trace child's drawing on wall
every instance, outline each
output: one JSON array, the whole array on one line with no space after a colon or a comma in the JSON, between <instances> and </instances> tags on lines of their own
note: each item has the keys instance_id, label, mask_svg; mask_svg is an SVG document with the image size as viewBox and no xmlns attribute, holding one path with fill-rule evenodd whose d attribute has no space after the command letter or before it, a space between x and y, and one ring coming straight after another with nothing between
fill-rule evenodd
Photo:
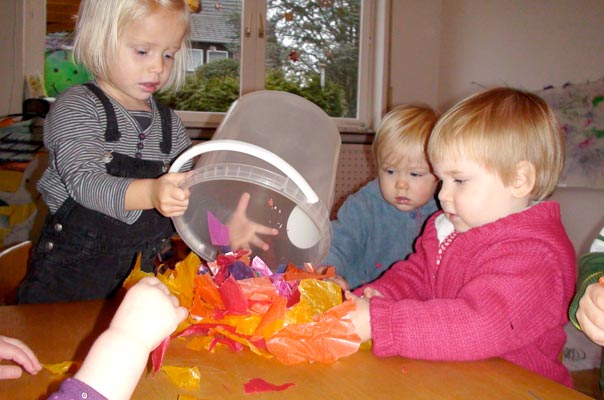
<instances>
[{"instance_id":1,"label":"child's drawing on wall","mask_svg":"<svg viewBox=\"0 0 604 400\"><path fill-rule=\"evenodd\" d=\"M566 137L566 166L560 181L560 186L604 188L604 79L593 82L588 82L584 84L566 84L559 88L547 88L539 93L554 110Z\"/></svg>"}]
</instances>

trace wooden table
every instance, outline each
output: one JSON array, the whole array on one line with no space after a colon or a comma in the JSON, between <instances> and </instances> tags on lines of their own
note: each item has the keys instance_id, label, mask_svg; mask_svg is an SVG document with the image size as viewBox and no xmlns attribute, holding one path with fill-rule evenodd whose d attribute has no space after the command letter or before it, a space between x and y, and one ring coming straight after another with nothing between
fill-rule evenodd
<instances>
[{"instance_id":1,"label":"wooden table","mask_svg":"<svg viewBox=\"0 0 604 400\"><path fill-rule=\"evenodd\" d=\"M213 354L208 352L198 352L186 349L182 340L172 340L165 357L163 365L197 366L201 373L201 387L195 392L187 391L172 384L163 372L143 376L132 399L159 399L176 400L179 394L187 394L200 399L374 399L508 399L553 400L589 399L589 397L500 359L494 359L478 362L427 362L396 357L380 359L365 349L331 364L301 364L288 367L273 359L267 359L246 351L236 353L222 348ZM6 306L0 308L0 334L19 338L30 345L42 363L56 363L69 360L83 360L94 339L107 326L117 303L96 301L61 304ZM43 369L37 376L25 375L17 381L0 381L0 398L13 400L26 399L39 399L57 388L64 375L54 375ZM296 385L283 391L248 394L244 394L244 384L254 377L277 385L292 383Z\"/></svg>"}]
</instances>

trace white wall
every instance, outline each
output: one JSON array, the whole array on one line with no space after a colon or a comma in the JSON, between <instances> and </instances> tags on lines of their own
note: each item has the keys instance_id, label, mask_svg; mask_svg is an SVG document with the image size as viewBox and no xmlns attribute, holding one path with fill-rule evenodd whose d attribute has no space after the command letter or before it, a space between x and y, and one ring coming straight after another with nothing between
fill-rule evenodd
<instances>
[{"instance_id":1,"label":"white wall","mask_svg":"<svg viewBox=\"0 0 604 400\"><path fill-rule=\"evenodd\" d=\"M438 78L440 59L440 42L441 30L440 26L441 14L441 0L392 0L390 55L390 84L389 107L410 102L422 102L435 106L438 102Z\"/></svg>"},{"instance_id":2,"label":"white wall","mask_svg":"<svg viewBox=\"0 0 604 400\"><path fill-rule=\"evenodd\" d=\"M46 5L46 0L0 0L0 44L3 54L0 58L0 105L0 116L22 112L22 102L25 85L24 77L35 72L43 71L44 59L44 41L40 39L44 37L46 26L30 26L31 29L23 29L25 21L40 20L45 21Z\"/></svg>"},{"instance_id":3,"label":"white wall","mask_svg":"<svg viewBox=\"0 0 604 400\"><path fill-rule=\"evenodd\" d=\"M439 106L446 107L484 86L505 85L519 87L529 90L538 90L548 85L558 86L568 82L579 83L604 77L604 0L507 0L503 1L461 0L451 1L443 0L439 82Z\"/></svg>"},{"instance_id":4,"label":"white wall","mask_svg":"<svg viewBox=\"0 0 604 400\"><path fill-rule=\"evenodd\" d=\"M0 116L12 113L19 112L18 104L21 100L22 87L15 82L22 81L18 79L18 73L22 68L22 63L21 50L23 38L20 32L15 30L16 21L19 16L19 12L16 0L2 0L2 5L0 15L0 46L3 50L3 57L0 57L0 76L3 77L0 81Z\"/></svg>"}]
</instances>

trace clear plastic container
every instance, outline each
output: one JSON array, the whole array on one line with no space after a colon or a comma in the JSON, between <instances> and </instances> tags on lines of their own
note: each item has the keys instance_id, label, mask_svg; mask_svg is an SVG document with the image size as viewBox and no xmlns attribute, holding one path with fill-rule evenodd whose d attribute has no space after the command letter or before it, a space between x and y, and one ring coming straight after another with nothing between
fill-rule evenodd
<instances>
[{"instance_id":1,"label":"clear plastic container","mask_svg":"<svg viewBox=\"0 0 604 400\"><path fill-rule=\"evenodd\" d=\"M225 225L235 209L242 194L246 192L252 196L246 212L249 218L260 224L277 228L280 233L276 236L262 236L270 247L267 251L252 247L253 254L259 256L273 271L280 265L290 263L300 265L305 262L316 263L326 255L331 241L331 227L328 216L332 205L336 172L341 142L339 133L331 118L310 101L289 93L274 91L258 91L243 96L233 104L211 140L194 146L181 155L173 164L171 171L178 171L185 162L197 156L201 156L183 186L191 191L190 205L185 215L173 219L178 233L189 247L205 260L213 260L222 248L211 240L208 218L209 213Z\"/></svg>"}]
</instances>

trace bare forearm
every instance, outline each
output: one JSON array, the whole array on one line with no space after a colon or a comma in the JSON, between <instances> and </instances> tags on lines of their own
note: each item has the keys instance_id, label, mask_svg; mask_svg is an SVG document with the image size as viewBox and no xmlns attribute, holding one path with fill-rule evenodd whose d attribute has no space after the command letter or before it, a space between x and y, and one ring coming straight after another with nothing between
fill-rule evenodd
<instances>
[{"instance_id":1,"label":"bare forearm","mask_svg":"<svg viewBox=\"0 0 604 400\"><path fill-rule=\"evenodd\" d=\"M131 210L145 210L154 208L152 201L152 193L155 180L151 179L138 179L131 182L126 192L124 208L128 211Z\"/></svg>"},{"instance_id":2,"label":"bare forearm","mask_svg":"<svg viewBox=\"0 0 604 400\"><path fill-rule=\"evenodd\" d=\"M130 398L145 368L149 354L149 349L145 348L136 338L118 330L110 329L99 336L87 356L82 366L75 377L87 384L109 399L117 400Z\"/></svg>"},{"instance_id":3,"label":"bare forearm","mask_svg":"<svg viewBox=\"0 0 604 400\"><path fill-rule=\"evenodd\" d=\"M180 188L181 184L185 178L186 173L167 173L156 179L139 179L131 182L126 192L125 199L125 210L138 210L155 209L166 217L172 217L184 214L188 206L188 202L189 192Z\"/></svg>"}]
</instances>

